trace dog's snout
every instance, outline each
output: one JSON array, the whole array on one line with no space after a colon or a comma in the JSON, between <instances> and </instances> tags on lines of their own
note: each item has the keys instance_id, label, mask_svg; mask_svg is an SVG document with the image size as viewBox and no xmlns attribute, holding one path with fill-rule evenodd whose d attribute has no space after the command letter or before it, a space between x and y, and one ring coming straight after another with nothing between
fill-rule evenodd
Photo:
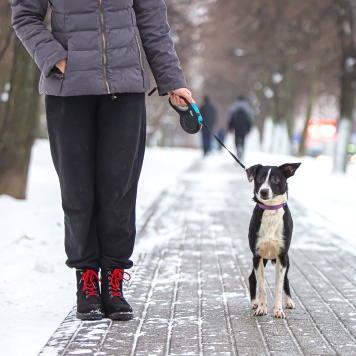
<instances>
[{"instance_id":1,"label":"dog's snout","mask_svg":"<svg viewBox=\"0 0 356 356\"><path fill-rule=\"evenodd\" d=\"M269 190L267 189L261 189L260 192L260 196L264 199L268 198L269 194Z\"/></svg>"}]
</instances>

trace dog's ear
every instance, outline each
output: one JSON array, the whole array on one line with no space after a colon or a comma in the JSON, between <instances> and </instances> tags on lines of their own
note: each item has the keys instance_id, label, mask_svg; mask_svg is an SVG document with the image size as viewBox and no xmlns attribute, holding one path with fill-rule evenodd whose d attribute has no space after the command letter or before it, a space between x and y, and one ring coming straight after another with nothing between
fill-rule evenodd
<instances>
[{"instance_id":1,"label":"dog's ear","mask_svg":"<svg viewBox=\"0 0 356 356\"><path fill-rule=\"evenodd\" d=\"M298 169L301 164L302 163L289 163L279 166L279 167L283 172L286 177L288 178L294 175L295 171Z\"/></svg>"},{"instance_id":2,"label":"dog's ear","mask_svg":"<svg viewBox=\"0 0 356 356\"><path fill-rule=\"evenodd\" d=\"M258 168L262 166L261 164L257 164L257 165L252 166L247 169L246 170L247 177L250 183L251 182L255 179L256 173L258 169Z\"/></svg>"}]
</instances>

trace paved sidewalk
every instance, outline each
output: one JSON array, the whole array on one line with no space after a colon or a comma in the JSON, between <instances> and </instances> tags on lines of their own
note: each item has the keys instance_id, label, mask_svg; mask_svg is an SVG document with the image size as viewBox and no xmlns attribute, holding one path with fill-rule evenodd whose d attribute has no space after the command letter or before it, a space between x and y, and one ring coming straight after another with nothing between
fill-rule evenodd
<instances>
[{"instance_id":1,"label":"paved sidewalk","mask_svg":"<svg viewBox=\"0 0 356 356\"><path fill-rule=\"evenodd\" d=\"M131 271L132 279L127 285L125 295L135 310L136 318L127 322L113 322L107 319L94 322L81 322L75 318L74 308L44 348L41 355L218 355L356 355L356 257L347 251L340 250L337 236L330 237L328 222L320 216L310 219L308 210L294 201L291 190L289 203L295 225L291 253L290 283L296 310L285 310L286 320L274 319L272 315L272 292L274 288L274 270L269 263L266 269L268 300L268 316L256 318L250 308L248 296L248 279L252 266L251 253L248 246L247 234L249 221L254 205L252 201L252 184L248 183L244 173L233 161L222 156L212 156L199 162L183 176L176 186L163 193L140 223L135 259L136 265Z\"/></svg>"}]
</instances>

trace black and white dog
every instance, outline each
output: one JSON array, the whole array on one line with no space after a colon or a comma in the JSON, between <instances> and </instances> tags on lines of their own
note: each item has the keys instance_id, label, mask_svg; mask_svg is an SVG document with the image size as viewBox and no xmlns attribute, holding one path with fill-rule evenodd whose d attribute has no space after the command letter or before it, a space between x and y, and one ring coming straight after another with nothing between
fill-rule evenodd
<instances>
[{"instance_id":1,"label":"black and white dog","mask_svg":"<svg viewBox=\"0 0 356 356\"><path fill-rule=\"evenodd\" d=\"M286 309L292 309L296 307L291 297L288 278L289 262L288 252L291 241L293 226L293 222L291 214L287 204L288 195L287 179L293 175L301 163L292 163L279 166L263 166L259 164L251 167L246 170L247 176L250 182L254 181L254 197L253 199L256 203L250 223L249 230L249 242L250 248L253 254L253 269L249 279L251 303L251 307L256 310L255 315L267 315L267 297L264 282L264 268L268 260L272 260L272 263L276 265L274 304L274 317L279 318L285 318L285 314L282 307L282 288L284 289L285 295ZM258 300L256 297L256 284L258 287Z\"/></svg>"}]
</instances>

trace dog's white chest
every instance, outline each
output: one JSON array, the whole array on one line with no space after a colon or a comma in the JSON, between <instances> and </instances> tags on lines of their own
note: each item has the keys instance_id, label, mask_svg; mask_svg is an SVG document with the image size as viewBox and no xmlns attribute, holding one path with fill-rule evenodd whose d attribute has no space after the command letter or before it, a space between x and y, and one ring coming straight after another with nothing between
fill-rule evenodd
<instances>
[{"instance_id":1,"label":"dog's white chest","mask_svg":"<svg viewBox=\"0 0 356 356\"><path fill-rule=\"evenodd\" d=\"M273 259L277 258L279 254L281 249L284 245L283 232L283 221L284 209L272 210L274 211L265 210L262 217L260 229L258 234L258 238L256 248L257 252L262 258L269 259Z\"/></svg>"}]
</instances>

